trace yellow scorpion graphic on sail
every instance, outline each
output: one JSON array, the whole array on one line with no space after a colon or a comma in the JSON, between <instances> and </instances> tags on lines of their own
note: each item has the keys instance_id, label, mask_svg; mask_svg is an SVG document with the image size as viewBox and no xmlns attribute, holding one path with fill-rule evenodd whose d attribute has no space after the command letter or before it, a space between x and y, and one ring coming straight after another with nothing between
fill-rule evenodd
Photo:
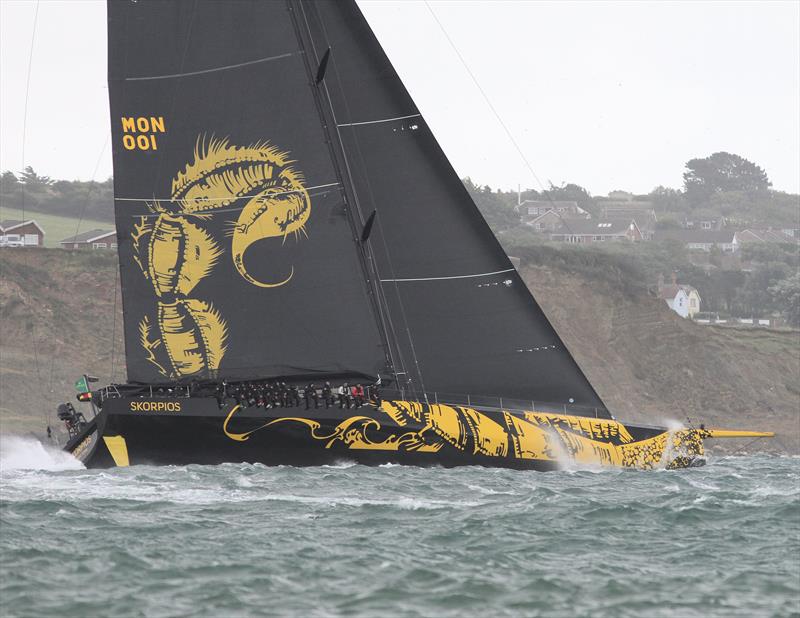
<instances>
[{"instance_id":1,"label":"yellow scorpion graphic on sail","mask_svg":"<svg viewBox=\"0 0 800 618\"><path fill-rule=\"evenodd\" d=\"M261 288L274 288L288 284L294 273L294 267L268 281L259 280L248 272L244 259L247 248L261 239L305 235L305 225L310 215L311 203L305 187L303 174L294 168L288 154L264 141L246 147L232 145L227 138L205 140L200 136L195 147L194 160L172 179L171 200L148 202L152 215L139 217L132 234L134 258L146 279L152 284L157 300L156 324L146 315L139 323L139 338L148 359L162 375L173 379L218 369L225 352L228 327L224 319L211 303L188 296L198 283L212 272L224 251L219 242L204 229L203 223L218 215L238 211L238 218L231 222L225 235L231 238L230 253L236 270L248 283Z\"/></svg>"}]
</instances>

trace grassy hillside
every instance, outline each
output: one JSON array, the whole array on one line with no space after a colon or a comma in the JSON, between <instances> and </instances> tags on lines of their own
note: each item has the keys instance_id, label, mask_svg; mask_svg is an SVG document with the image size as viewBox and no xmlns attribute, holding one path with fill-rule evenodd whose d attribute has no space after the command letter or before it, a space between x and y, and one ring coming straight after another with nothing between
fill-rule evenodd
<instances>
[{"instance_id":1,"label":"grassy hillside","mask_svg":"<svg viewBox=\"0 0 800 618\"><path fill-rule=\"evenodd\" d=\"M800 453L800 333L793 331L743 330L700 326L679 318L642 286L631 286L624 267L599 255L583 266L571 259L532 260L521 267L523 277L609 407L620 419L661 424L670 419L728 427L776 430L779 440L758 442L746 447L749 452L762 449ZM0 302L3 328L0 348L0 430L41 432L56 404L74 396L73 381L86 370L103 380L124 380L121 303L116 291L116 256L106 253L0 249ZM721 442L736 451L747 443Z\"/></svg>"},{"instance_id":2,"label":"grassy hillside","mask_svg":"<svg viewBox=\"0 0 800 618\"><path fill-rule=\"evenodd\" d=\"M87 219L80 220L71 217L47 214L33 211L26 209L23 216L23 210L2 206L0 210L0 220L11 219L34 219L45 231L45 247L59 247L59 241L79 233L97 229L114 230L114 224L110 222Z\"/></svg>"}]
</instances>

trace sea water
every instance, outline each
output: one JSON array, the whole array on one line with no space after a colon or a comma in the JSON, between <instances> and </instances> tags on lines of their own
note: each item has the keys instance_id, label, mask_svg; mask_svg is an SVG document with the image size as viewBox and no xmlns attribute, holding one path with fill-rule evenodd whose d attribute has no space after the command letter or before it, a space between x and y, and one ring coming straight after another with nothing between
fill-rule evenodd
<instances>
[{"instance_id":1,"label":"sea water","mask_svg":"<svg viewBox=\"0 0 800 618\"><path fill-rule=\"evenodd\" d=\"M2 500L0 536L0 616L17 616L451 616L612 616L659 617L800 616L800 459L759 456L711 458L706 468L652 472L570 470L542 473L471 467L452 469L389 466L373 468L350 464L305 468L234 464L214 466L157 467L141 466L103 471L85 470L77 462L32 441L6 438L0 457Z\"/></svg>"}]
</instances>

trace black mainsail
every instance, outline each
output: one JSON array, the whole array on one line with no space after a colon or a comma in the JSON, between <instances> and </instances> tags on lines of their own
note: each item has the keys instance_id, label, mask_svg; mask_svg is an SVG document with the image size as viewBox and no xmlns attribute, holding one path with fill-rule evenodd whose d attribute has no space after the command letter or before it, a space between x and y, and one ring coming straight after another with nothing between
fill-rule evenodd
<instances>
[{"instance_id":1,"label":"black mainsail","mask_svg":"<svg viewBox=\"0 0 800 618\"><path fill-rule=\"evenodd\" d=\"M313 0L132 2L109 1L109 69L117 226L129 383L80 394L98 413L88 421L66 404L58 410L71 435L65 449L90 466L240 462L311 465L334 462L344 456L366 464L479 465L553 469L562 457L594 465L642 468L692 466L702 462L704 438L768 435L754 432L627 426L613 419L520 278L463 187L354 2Z\"/></svg>"},{"instance_id":2,"label":"black mainsail","mask_svg":"<svg viewBox=\"0 0 800 618\"><path fill-rule=\"evenodd\" d=\"M130 381L148 383L206 377L244 378L322 373L374 376L385 371L387 353L378 332L368 296L369 290L355 249L357 233L347 212L347 203L306 68L305 51L298 42L290 5L281 1L177 2L109 2L109 70L116 207L128 374Z\"/></svg>"}]
</instances>

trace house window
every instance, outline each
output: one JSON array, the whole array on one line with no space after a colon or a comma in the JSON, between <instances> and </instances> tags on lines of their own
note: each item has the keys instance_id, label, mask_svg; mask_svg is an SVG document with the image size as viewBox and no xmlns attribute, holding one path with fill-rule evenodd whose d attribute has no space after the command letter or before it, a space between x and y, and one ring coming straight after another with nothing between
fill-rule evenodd
<instances>
[{"instance_id":1,"label":"house window","mask_svg":"<svg viewBox=\"0 0 800 618\"><path fill-rule=\"evenodd\" d=\"M702 221L701 224L702 229L709 230L712 228L712 223L709 221Z\"/></svg>"},{"instance_id":2,"label":"house window","mask_svg":"<svg viewBox=\"0 0 800 618\"><path fill-rule=\"evenodd\" d=\"M107 248L107 243L103 242L94 242L96 243L92 243L92 248L95 249L103 249Z\"/></svg>"},{"instance_id":3,"label":"house window","mask_svg":"<svg viewBox=\"0 0 800 618\"><path fill-rule=\"evenodd\" d=\"M110 246L111 249L117 249L117 243L111 243Z\"/></svg>"},{"instance_id":4,"label":"house window","mask_svg":"<svg viewBox=\"0 0 800 618\"><path fill-rule=\"evenodd\" d=\"M697 307L696 306L696 299L692 298L691 300L690 298L690 306L693 308Z\"/></svg>"}]
</instances>

